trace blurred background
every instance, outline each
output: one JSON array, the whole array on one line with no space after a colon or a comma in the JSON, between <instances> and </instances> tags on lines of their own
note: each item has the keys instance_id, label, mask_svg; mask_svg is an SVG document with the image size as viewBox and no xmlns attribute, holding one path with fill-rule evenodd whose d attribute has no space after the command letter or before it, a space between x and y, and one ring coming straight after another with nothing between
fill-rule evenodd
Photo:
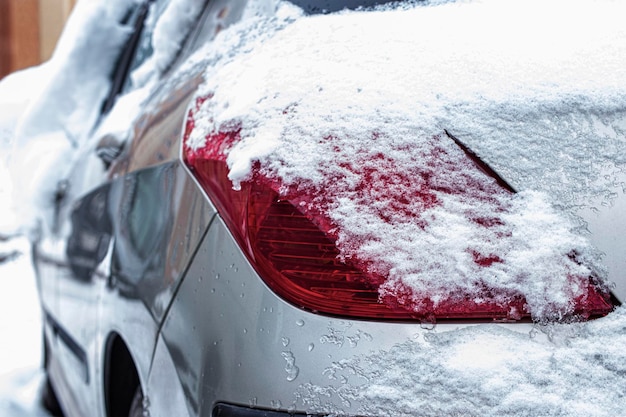
<instances>
[{"instance_id":1,"label":"blurred background","mask_svg":"<svg viewBox=\"0 0 626 417\"><path fill-rule=\"evenodd\" d=\"M12 72L31 66L40 64L50 58L60 35L64 24L77 0L0 0L0 79Z\"/></svg>"},{"instance_id":2,"label":"blurred background","mask_svg":"<svg viewBox=\"0 0 626 417\"><path fill-rule=\"evenodd\" d=\"M13 235L11 224L15 223L10 203L11 189L5 166L9 155L16 120L30 97L39 93L41 72L34 72L30 77L6 77L9 73L40 64L51 57L64 26L77 0L0 0L0 417L50 417L40 404L38 392L43 381L43 374L41 370L41 320L34 277L29 254L30 250L28 241L23 237Z\"/></svg>"}]
</instances>

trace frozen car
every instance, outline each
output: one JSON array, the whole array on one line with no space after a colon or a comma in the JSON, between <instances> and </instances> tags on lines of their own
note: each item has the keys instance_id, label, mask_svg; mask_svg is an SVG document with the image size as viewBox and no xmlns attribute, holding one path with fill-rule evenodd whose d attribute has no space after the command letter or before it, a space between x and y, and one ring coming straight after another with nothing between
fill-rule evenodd
<instances>
[{"instance_id":1,"label":"frozen car","mask_svg":"<svg viewBox=\"0 0 626 417\"><path fill-rule=\"evenodd\" d=\"M80 2L56 55L56 76L20 127L25 149L46 149L44 174L28 176L41 192L32 219L33 252L45 321L46 402L72 416L259 416L324 415L394 416L617 415L624 410L626 316L617 305L626 294L623 261L624 152L625 55L620 5L616 2L446 2L377 5L359 1L119 1L98 3Z\"/></svg>"}]
</instances>

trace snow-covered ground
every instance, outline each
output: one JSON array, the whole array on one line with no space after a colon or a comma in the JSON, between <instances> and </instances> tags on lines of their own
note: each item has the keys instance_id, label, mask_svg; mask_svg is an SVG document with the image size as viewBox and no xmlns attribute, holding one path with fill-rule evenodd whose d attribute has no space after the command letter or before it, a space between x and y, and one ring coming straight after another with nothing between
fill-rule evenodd
<instances>
[{"instance_id":1,"label":"snow-covered ground","mask_svg":"<svg viewBox=\"0 0 626 417\"><path fill-rule=\"evenodd\" d=\"M0 264L0 332L3 338L0 350L0 415L4 417L49 416L39 405L38 393L43 377L41 366L41 318L37 298L36 286L30 259L28 241L24 238L18 238L0 243L0 259L4 255L19 252L10 261Z\"/></svg>"}]
</instances>

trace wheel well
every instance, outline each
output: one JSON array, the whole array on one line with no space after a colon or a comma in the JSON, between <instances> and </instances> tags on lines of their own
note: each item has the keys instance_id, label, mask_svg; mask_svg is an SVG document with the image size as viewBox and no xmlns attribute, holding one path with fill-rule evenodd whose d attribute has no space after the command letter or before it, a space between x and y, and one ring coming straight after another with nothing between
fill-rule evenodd
<instances>
[{"instance_id":1,"label":"wheel well","mask_svg":"<svg viewBox=\"0 0 626 417\"><path fill-rule=\"evenodd\" d=\"M104 395L105 399L106 415L110 417L127 416L131 406L136 389L140 386L139 378L134 361L125 343L119 334L114 333L109 336L107 341L104 368Z\"/></svg>"}]
</instances>

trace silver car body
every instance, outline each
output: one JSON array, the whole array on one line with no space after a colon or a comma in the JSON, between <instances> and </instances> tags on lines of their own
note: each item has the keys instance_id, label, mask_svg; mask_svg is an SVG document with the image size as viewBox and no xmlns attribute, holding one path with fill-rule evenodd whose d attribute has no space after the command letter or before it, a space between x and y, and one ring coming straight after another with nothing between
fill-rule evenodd
<instances>
[{"instance_id":1,"label":"silver car body","mask_svg":"<svg viewBox=\"0 0 626 417\"><path fill-rule=\"evenodd\" d=\"M367 372L352 366L377 351L388 351L408 340L427 340L429 336L476 325L468 322L445 322L432 324L356 320L328 317L297 308L278 297L255 272L213 205L181 159L181 139L189 107L202 74L200 69L183 80L165 78L142 111L143 115L134 125L130 142L106 170L93 149L86 150L58 192L56 218L50 233L41 234L33 247L45 324L48 373L67 416L112 416L113 403L125 394L116 393L115 386L122 386L128 362L120 347L124 346L132 360L144 398L144 407L152 417L163 416L265 415L299 413L359 415L381 412L357 401L355 393L367 380ZM201 44L215 29L213 17L221 11L224 1L210 2L190 43ZM623 198L611 209L602 210L597 221L599 230L606 230L605 224L616 225L614 217L624 202ZM532 322L491 324L526 336L538 328ZM232 21L242 14L244 1L230 2ZM536 340L549 344L548 337L539 331ZM622 251L621 245L609 243L608 250ZM230 405L241 407L242 414L233 414ZM623 270L623 259L610 267ZM618 283L618 296L623 294L623 283ZM183 57L196 47L189 45Z\"/></svg>"}]
</instances>

